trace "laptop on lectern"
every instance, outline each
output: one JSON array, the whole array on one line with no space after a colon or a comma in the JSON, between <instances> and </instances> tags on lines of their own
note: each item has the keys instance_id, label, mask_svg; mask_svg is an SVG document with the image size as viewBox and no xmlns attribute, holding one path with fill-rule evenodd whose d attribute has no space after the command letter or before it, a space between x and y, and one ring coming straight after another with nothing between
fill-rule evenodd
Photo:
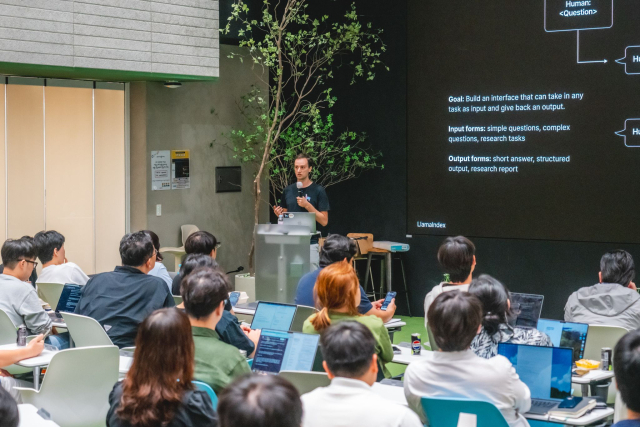
<instances>
[{"instance_id":1,"label":"laptop on lectern","mask_svg":"<svg viewBox=\"0 0 640 427\"><path fill-rule=\"evenodd\" d=\"M316 217L315 213L305 212L284 212L283 215L283 225L291 225L304 226L309 228L311 234L316 233Z\"/></svg>"}]
</instances>

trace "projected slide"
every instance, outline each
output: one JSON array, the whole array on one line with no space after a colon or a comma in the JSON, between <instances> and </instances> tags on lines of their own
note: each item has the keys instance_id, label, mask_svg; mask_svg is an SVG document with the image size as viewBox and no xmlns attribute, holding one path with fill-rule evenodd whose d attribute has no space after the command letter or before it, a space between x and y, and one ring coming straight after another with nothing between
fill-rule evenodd
<instances>
[{"instance_id":1,"label":"projected slide","mask_svg":"<svg viewBox=\"0 0 640 427\"><path fill-rule=\"evenodd\" d=\"M410 3L408 97L408 233L484 237L631 243L640 243L640 213L633 207L640 191L640 31L640 2L625 0L444 0Z\"/></svg>"}]
</instances>

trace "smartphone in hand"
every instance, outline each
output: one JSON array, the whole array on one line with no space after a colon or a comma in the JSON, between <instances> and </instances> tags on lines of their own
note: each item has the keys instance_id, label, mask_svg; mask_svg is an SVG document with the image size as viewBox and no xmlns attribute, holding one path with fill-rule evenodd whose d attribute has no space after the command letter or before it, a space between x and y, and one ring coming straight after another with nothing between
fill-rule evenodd
<instances>
[{"instance_id":1,"label":"smartphone in hand","mask_svg":"<svg viewBox=\"0 0 640 427\"><path fill-rule=\"evenodd\" d=\"M395 297L396 297L397 293L392 291L393 292L388 292L383 303L381 307L381 310L386 311L388 306Z\"/></svg>"}]
</instances>

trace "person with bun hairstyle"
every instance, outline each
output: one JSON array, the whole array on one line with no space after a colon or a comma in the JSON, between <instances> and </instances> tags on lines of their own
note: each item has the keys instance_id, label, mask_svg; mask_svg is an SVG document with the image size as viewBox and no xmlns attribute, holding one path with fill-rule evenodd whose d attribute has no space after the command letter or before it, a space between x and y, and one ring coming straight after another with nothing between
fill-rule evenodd
<instances>
[{"instance_id":1,"label":"person with bun hairstyle","mask_svg":"<svg viewBox=\"0 0 640 427\"><path fill-rule=\"evenodd\" d=\"M488 359L497 355L499 343L523 344L550 347L554 345L548 335L535 329L512 326L517 314L511 310L510 295L508 288L498 280L488 275L481 275L472 281L468 292L475 296L481 301L483 308L482 328L480 332L474 339L471 345L471 349L476 355Z\"/></svg>"},{"instance_id":2,"label":"person with bun hairstyle","mask_svg":"<svg viewBox=\"0 0 640 427\"><path fill-rule=\"evenodd\" d=\"M388 332L381 319L373 315L365 316L359 314L358 307L360 300L360 288L357 276L351 265L346 262L338 262L325 267L319 274L315 289L317 294L317 306L321 308L320 312L308 317L303 326L303 332L310 334L320 334L333 323L349 320L354 320L368 327L374 336L376 343L376 352L385 379L391 376L385 365L393 360L393 350Z\"/></svg>"}]
</instances>

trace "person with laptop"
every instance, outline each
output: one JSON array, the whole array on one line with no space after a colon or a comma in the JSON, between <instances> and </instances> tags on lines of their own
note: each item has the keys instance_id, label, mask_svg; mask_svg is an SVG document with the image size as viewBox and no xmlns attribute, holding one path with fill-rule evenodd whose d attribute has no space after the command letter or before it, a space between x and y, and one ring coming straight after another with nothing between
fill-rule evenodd
<instances>
[{"instance_id":1,"label":"person with laptop","mask_svg":"<svg viewBox=\"0 0 640 427\"><path fill-rule=\"evenodd\" d=\"M207 255L214 260L216 259L218 249L221 244L214 235L206 231L197 231L188 236L185 242L184 247L186 255L195 254L200 254ZM185 276L180 273L173 278L171 289L173 295L180 295L180 288L181 278Z\"/></svg>"},{"instance_id":2,"label":"person with laptop","mask_svg":"<svg viewBox=\"0 0 640 427\"><path fill-rule=\"evenodd\" d=\"M481 275L474 279L469 287L468 292L478 298L482 304L483 312L482 327L480 333L472 340L471 349L476 355L488 359L498 355L498 343L506 343L523 344L552 347L553 343L548 335L534 328L527 328L512 326L515 316L511 309L510 294L506 286L494 278L488 275Z\"/></svg>"},{"instance_id":3,"label":"person with laptop","mask_svg":"<svg viewBox=\"0 0 640 427\"><path fill-rule=\"evenodd\" d=\"M158 277L164 281L171 292L172 288L172 279L163 263L163 257L160 251L160 245L159 238L156 233L150 230L143 231L150 236L152 240L154 247L156 251L156 261L154 266L152 270L150 270L148 274L153 276Z\"/></svg>"},{"instance_id":4,"label":"person with laptop","mask_svg":"<svg viewBox=\"0 0 640 427\"><path fill-rule=\"evenodd\" d=\"M361 315L358 311L358 305L361 299L359 282L352 265L345 261L334 263L324 268L319 274L316 286L318 302L323 307L321 311L309 317L304 323L303 332L309 334L321 334L331 325L344 321L353 320L361 323L370 329L375 338L377 359L381 366L382 373L386 379L391 377L390 373L385 365L393 360L393 351L388 331L380 318L370 315Z\"/></svg>"},{"instance_id":5,"label":"person with laptop","mask_svg":"<svg viewBox=\"0 0 640 427\"><path fill-rule=\"evenodd\" d=\"M215 330L222 341L239 349L247 352L247 356L251 358L255 352L256 346L260 337L260 330L251 330L251 328L243 326L232 311L231 305L227 299L222 316L215 328ZM213 258L208 255L198 254L190 254L185 257L181 267L181 274L185 277L195 269L203 267L213 269L218 269L218 265ZM184 300L177 308L184 309ZM182 289L180 293L182 296Z\"/></svg>"},{"instance_id":6,"label":"person with laptop","mask_svg":"<svg viewBox=\"0 0 640 427\"><path fill-rule=\"evenodd\" d=\"M463 398L490 402L498 408L511 427L528 427L528 423L522 414L528 411L531 405L531 394L529 388L519 378L510 362L502 356L486 359L477 356L470 348L473 339L481 329L483 316L482 304L477 297L467 292L451 291L440 294L432 303L427 314L430 327L440 351L427 352L427 356L408 365L404 378L404 389L408 404L421 418L424 423L426 419L421 403L421 397Z\"/></svg>"},{"instance_id":7,"label":"person with laptop","mask_svg":"<svg viewBox=\"0 0 640 427\"><path fill-rule=\"evenodd\" d=\"M319 275L323 268L337 262L344 262L351 263L357 252L357 246L354 240L344 236L336 234L331 234L326 239L320 251L319 268L311 272L304 275L299 281L296 293L295 304L308 306L312 307L316 307L315 294L315 285ZM390 321L395 313L396 307L394 298L385 310L381 310L384 299L373 302L369 301L364 288L360 285L360 291L361 299L358 305L358 312L363 315L373 315L382 319L384 323Z\"/></svg>"},{"instance_id":8,"label":"person with laptop","mask_svg":"<svg viewBox=\"0 0 640 427\"><path fill-rule=\"evenodd\" d=\"M472 280L472 274L476 265L475 246L468 238L461 236L446 238L439 248L437 255L438 262L441 268L448 277L448 281L444 281L436 286L426 295L424 303L425 321L425 329L429 323L427 314L430 306L437 296L444 292L453 290L468 291L470 285Z\"/></svg>"},{"instance_id":9,"label":"person with laptop","mask_svg":"<svg viewBox=\"0 0 640 427\"><path fill-rule=\"evenodd\" d=\"M565 306L564 321L601 325L618 326L630 330L640 329L640 296L636 290L635 280L635 267L632 255L623 250L616 250L605 253L602 257L600 262L599 283L589 287L584 287L571 294Z\"/></svg>"},{"instance_id":10,"label":"person with laptop","mask_svg":"<svg viewBox=\"0 0 640 427\"><path fill-rule=\"evenodd\" d=\"M273 375L256 375L241 377L226 387L218 397L218 412L220 427L300 427L302 423L303 409L298 391L291 383L281 377Z\"/></svg>"},{"instance_id":11,"label":"person with laptop","mask_svg":"<svg viewBox=\"0 0 640 427\"><path fill-rule=\"evenodd\" d=\"M626 419L615 424L611 427L640 427L640 331L636 330L627 334L621 338L615 346L613 360L613 366L618 389L622 399L626 406L628 411Z\"/></svg>"},{"instance_id":12,"label":"person with laptop","mask_svg":"<svg viewBox=\"0 0 640 427\"><path fill-rule=\"evenodd\" d=\"M278 216L286 212L309 212L315 214L317 223L324 227L328 226L330 205L325 188L312 181L310 176L313 172L313 160L310 156L301 153L297 155L294 161L294 169L297 182L288 186L284 189L280 203L274 206L273 210L276 216ZM317 234L311 237L310 257L311 269L313 271L319 267L319 239ZM301 186L297 186L300 182Z\"/></svg>"},{"instance_id":13,"label":"person with laptop","mask_svg":"<svg viewBox=\"0 0 640 427\"><path fill-rule=\"evenodd\" d=\"M208 383L217 394L235 378L251 372L245 357L241 355L237 348L222 341L216 331L216 326L223 314L225 302L228 297L229 284L225 275L218 270L204 267L193 271L183 279L182 292L185 309L192 327L192 333L195 346L195 358L194 379Z\"/></svg>"},{"instance_id":14,"label":"person with laptop","mask_svg":"<svg viewBox=\"0 0 640 427\"><path fill-rule=\"evenodd\" d=\"M328 327L321 337L321 345L324 358L323 366L332 382L330 386L317 389L301 397L304 411L302 427L330 427L334 426L367 427L373 426L384 427L422 427L422 423L416 414L406 406L386 400L371 390L376 381L378 369L375 338L368 328L360 323L352 321L344 321Z\"/></svg>"},{"instance_id":15,"label":"person with laptop","mask_svg":"<svg viewBox=\"0 0 640 427\"><path fill-rule=\"evenodd\" d=\"M29 335L48 335L46 342L60 349L68 349L70 340L68 332L58 334L53 326L52 321L43 308L35 289L31 285L28 280L38 263L36 262L37 250L34 240L27 235L19 239L9 239L4 242L0 251L4 268L0 278L0 309L6 313L16 327L25 325Z\"/></svg>"},{"instance_id":16,"label":"person with laptop","mask_svg":"<svg viewBox=\"0 0 640 427\"><path fill-rule=\"evenodd\" d=\"M65 237L57 231L51 230L38 232L34 237L34 241L37 248L37 256L44 265L36 283L54 283L84 285L88 282L89 278L76 263L66 261Z\"/></svg>"},{"instance_id":17,"label":"person with laptop","mask_svg":"<svg viewBox=\"0 0 640 427\"><path fill-rule=\"evenodd\" d=\"M150 314L157 309L175 306L173 298L167 287L161 279L147 274L154 266L156 259L156 252L150 236L142 231L125 235L120 242L119 251L123 266L117 266L113 272L105 272L92 277L83 288L75 313L93 318L100 323L115 345L120 348L133 346L135 341L139 324Z\"/></svg>"}]
</instances>

